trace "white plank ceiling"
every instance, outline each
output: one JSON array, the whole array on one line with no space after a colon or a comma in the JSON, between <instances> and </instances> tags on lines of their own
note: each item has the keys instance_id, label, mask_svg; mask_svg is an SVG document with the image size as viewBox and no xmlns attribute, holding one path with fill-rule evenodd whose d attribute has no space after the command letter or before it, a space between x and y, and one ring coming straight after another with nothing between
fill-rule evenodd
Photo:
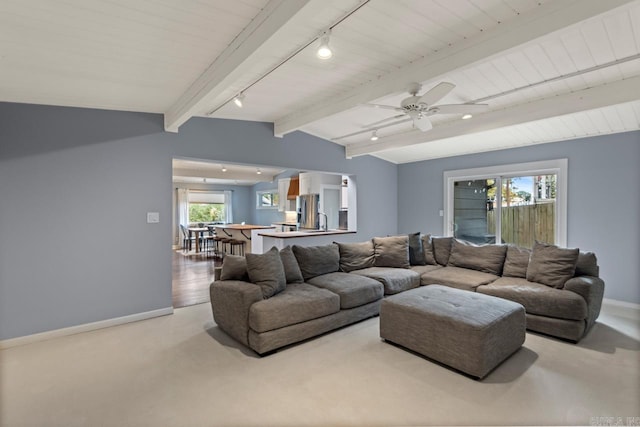
<instances>
[{"instance_id":1,"label":"white plank ceiling","mask_svg":"<svg viewBox=\"0 0 640 427\"><path fill-rule=\"evenodd\" d=\"M371 154L395 163L402 163L640 129L640 0L216 0L4 0L0 2L0 101L164 113L166 130L175 131L193 116L273 122L278 137L298 129L344 145L346 157ZM372 124L400 113L364 105L370 103L398 106L408 95L405 88L412 80L423 84L420 95L443 80L457 86L437 104L480 102L489 104L487 111L462 122L459 115L431 115L432 131L420 132L405 117L377 125ZM323 61L315 56L318 34L330 27L333 58ZM240 91L246 95L242 109L230 102ZM374 128L380 137L375 143L369 139Z\"/></svg>"}]
</instances>

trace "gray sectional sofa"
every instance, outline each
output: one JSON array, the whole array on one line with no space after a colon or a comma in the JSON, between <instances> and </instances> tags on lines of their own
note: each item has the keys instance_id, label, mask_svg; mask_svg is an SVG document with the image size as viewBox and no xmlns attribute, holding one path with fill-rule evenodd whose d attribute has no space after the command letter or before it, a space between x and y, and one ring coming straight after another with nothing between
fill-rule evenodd
<instances>
[{"instance_id":1,"label":"gray sectional sofa","mask_svg":"<svg viewBox=\"0 0 640 427\"><path fill-rule=\"evenodd\" d=\"M507 299L522 304L526 310L527 329L577 342L587 333L599 315L605 284L598 276L597 260L594 254L538 243L530 250L508 245L476 245L449 237L433 237L416 233L402 236L378 237L362 243L335 243L330 245L309 247L293 246L279 251L275 248L262 255L227 256L216 280L209 286L214 319L218 326L232 337L262 355L283 347L376 315L384 296L423 286L438 284Z\"/></svg>"}]
</instances>

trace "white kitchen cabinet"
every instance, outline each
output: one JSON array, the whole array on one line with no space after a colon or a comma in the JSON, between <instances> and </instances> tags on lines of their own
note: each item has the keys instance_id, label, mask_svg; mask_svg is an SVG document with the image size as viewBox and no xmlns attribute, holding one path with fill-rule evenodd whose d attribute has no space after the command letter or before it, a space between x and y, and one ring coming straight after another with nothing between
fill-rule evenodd
<instances>
[{"instance_id":1,"label":"white kitchen cabinet","mask_svg":"<svg viewBox=\"0 0 640 427\"><path fill-rule=\"evenodd\" d=\"M290 178L283 178L278 180L278 188L279 198L278 211L283 212L287 210L287 195L289 188L290 182Z\"/></svg>"}]
</instances>

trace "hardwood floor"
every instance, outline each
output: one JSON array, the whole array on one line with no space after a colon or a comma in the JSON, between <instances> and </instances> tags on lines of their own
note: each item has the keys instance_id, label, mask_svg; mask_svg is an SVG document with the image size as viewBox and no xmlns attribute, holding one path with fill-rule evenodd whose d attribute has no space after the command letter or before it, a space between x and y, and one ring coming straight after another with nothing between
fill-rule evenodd
<instances>
[{"instance_id":1,"label":"hardwood floor","mask_svg":"<svg viewBox=\"0 0 640 427\"><path fill-rule=\"evenodd\" d=\"M214 268L221 265L221 260L208 256L204 253L196 253L192 251L184 254L181 249L173 250L172 284L173 306L175 308L183 307L196 304L205 303L210 301L209 292L209 285L214 279Z\"/></svg>"}]
</instances>

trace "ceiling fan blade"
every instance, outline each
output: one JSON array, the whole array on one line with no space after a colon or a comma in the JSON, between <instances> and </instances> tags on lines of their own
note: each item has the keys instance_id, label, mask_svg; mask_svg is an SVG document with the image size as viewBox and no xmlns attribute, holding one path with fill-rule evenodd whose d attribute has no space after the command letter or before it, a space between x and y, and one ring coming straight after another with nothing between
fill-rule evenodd
<instances>
[{"instance_id":1,"label":"ceiling fan blade","mask_svg":"<svg viewBox=\"0 0 640 427\"><path fill-rule=\"evenodd\" d=\"M427 117L423 116L422 117L418 117L413 119L414 126L418 128L420 131L425 132L432 129L433 126L431 122Z\"/></svg>"},{"instance_id":2,"label":"ceiling fan blade","mask_svg":"<svg viewBox=\"0 0 640 427\"><path fill-rule=\"evenodd\" d=\"M375 108L389 109L397 111L403 111L401 108L387 105L379 104L374 104L368 103L363 105Z\"/></svg>"},{"instance_id":3,"label":"ceiling fan blade","mask_svg":"<svg viewBox=\"0 0 640 427\"><path fill-rule=\"evenodd\" d=\"M446 104L434 106L431 110L435 113L446 114L454 114L479 113L484 111L488 108L488 104Z\"/></svg>"},{"instance_id":4,"label":"ceiling fan blade","mask_svg":"<svg viewBox=\"0 0 640 427\"><path fill-rule=\"evenodd\" d=\"M377 125L379 125L388 121L390 121L395 120L400 118L405 117L405 114L401 114L395 116L380 120L369 124L362 127L365 128L369 128L374 127Z\"/></svg>"},{"instance_id":5,"label":"ceiling fan blade","mask_svg":"<svg viewBox=\"0 0 640 427\"><path fill-rule=\"evenodd\" d=\"M445 96L456 87L454 84L447 82L441 82L421 96L417 103L423 103L430 106L434 104Z\"/></svg>"}]
</instances>

